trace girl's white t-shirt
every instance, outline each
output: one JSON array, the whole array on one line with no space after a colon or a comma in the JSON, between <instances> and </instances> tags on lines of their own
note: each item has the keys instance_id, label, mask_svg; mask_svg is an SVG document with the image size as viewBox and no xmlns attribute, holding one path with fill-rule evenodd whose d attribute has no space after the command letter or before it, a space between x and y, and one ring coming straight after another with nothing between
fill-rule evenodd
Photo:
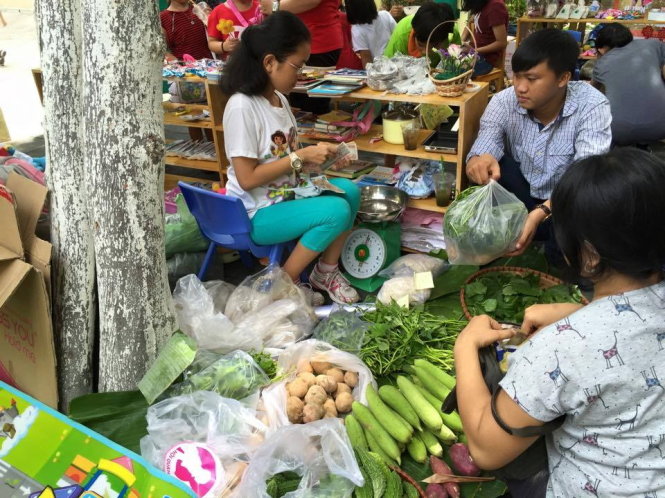
<instances>
[{"instance_id":1,"label":"girl's white t-shirt","mask_svg":"<svg viewBox=\"0 0 665 498\"><path fill-rule=\"evenodd\" d=\"M366 24L352 25L351 28L353 50L356 52L363 50L369 50L373 58L382 55L396 25L396 21L388 11L380 10L377 17L371 24Z\"/></svg>"},{"instance_id":2,"label":"girl's white t-shirt","mask_svg":"<svg viewBox=\"0 0 665 498\"><path fill-rule=\"evenodd\" d=\"M282 176L266 185L247 191L243 190L238 183L232 160L237 157L257 158L259 164L270 163L288 155L297 148L297 140L296 121L284 96L280 92L275 92L281 101L282 107L275 107L262 95L253 96L237 93L231 96L225 108L223 119L225 152L230 162L227 172L228 180L226 186L227 194L241 199L251 219L257 210L280 202L294 198L293 188L296 184L294 176Z\"/></svg>"}]
</instances>

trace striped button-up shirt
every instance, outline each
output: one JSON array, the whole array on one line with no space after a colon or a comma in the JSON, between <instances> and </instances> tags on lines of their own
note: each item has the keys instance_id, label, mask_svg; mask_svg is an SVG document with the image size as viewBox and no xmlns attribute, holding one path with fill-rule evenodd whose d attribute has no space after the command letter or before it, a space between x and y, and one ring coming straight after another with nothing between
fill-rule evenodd
<instances>
[{"instance_id":1,"label":"striped button-up shirt","mask_svg":"<svg viewBox=\"0 0 665 498\"><path fill-rule=\"evenodd\" d=\"M476 155L489 154L499 160L505 155L509 155L520 164L520 170L530 185L531 196L537 199L549 199L554 187L570 164L577 160L593 155L608 152L611 142L611 115L609 102L603 94L585 82L569 82L566 98L561 114L545 127L518 103L514 89L509 88L495 95L488 105L481 119L479 134L468 155L467 160Z\"/></svg>"}]
</instances>

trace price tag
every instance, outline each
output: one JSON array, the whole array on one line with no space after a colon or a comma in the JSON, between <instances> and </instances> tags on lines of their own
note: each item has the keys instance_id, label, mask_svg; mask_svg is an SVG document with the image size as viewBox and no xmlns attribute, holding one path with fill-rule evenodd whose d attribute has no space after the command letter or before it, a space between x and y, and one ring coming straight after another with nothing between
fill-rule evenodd
<instances>
[{"instance_id":1,"label":"price tag","mask_svg":"<svg viewBox=\"0 0 665 498\"><path fill-rule=\"evenodd\" d=\"M408 293L407 295L401 297L395 300L397 301L394 302L400 306L407 309L409 308L409 303L410 301Z\"/></svg>"},{"instance_id":2,"label":"price tag","mask_svg":"<svg viewBox=\"0 0 665 498\"><path fill-rule=\"evenodd\" d=\"M414 286L416 290L421 290L430 289L434 288L434 285L432 273L430 271L426 272L420 272L414 274Z\"/></svg>"}]
</instances>

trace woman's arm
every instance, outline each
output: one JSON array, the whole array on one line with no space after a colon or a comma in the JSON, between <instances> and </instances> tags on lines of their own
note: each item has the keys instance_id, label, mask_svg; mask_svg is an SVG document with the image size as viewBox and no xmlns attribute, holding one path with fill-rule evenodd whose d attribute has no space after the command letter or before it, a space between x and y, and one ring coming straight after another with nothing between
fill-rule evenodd
<instances>
[{"instance_id":1,"label":"woman's arm","mask_svg":"<svg viewBox=\"0 0 665 498\"><path fill-rule=\"evenodd\" d=\"M483 54L499 52L503 50L507 47L507 33L506 26L502 24L503 25L491 26L496 40L489 44L482 47L478 47L476 50L479 54Z\"/></svg>"},{"instance_id":2,"label":"woman's arm","mask_svg":"<svg viewBox=\"0 0 665 498\"><path fill-rule=\"evenodd\" d=\"M226 53L230 53L234 51L240 42L240 40L236 38L227 37L226 39L222 40L212 36L208 35L208 46L210 50L214 53L222 55Z\"/></svg>"},{"instance_id":3,"label":"woman's arm","mask_svg":"<svg viewBox=\"0 0 665 498\"><path fill-rule=\"evenodd\" d=\"M360 50L354 53L360 58L361 62L363 68L365 68L367 64L372 62L373 61L371 52L368 50Z\"/></svg>"},{"instance_id":4,"label":"woman's arm","mask_svg":"<svg viewBox=\"0 0 665 498\"><path fill-rule=\"evenodd\" d=\"M164 58L168 61L176 61L177 59L170 50L167 33L165 29L162 26L162 33L167 49Z\"/></svg>"},{"instance_id":5,"label":"woman's arm","mask_svg":"<svg viewBox=\"0 0 665 498\"><path fill-rule=\"evenodd\" d=\"M321 0L281 0L279 4L279 10L284 10L296 14L304 13L317 7L321 2ZM273 0L261 0L261 10L264 15L268 15L272 13Z\"/></svg>"}]
</instances>

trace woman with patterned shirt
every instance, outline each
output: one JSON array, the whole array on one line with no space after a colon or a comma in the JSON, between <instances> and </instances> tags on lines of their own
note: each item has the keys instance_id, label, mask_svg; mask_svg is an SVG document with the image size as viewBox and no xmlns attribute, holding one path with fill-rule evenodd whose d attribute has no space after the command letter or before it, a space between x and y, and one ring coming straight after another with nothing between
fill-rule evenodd
<instances>
[{"instance_id":1,"label":"woman with patterned shirt","mask_svg":"<svg viewBox=\"0 0 665 498\"><path fill-rule=\"evenodd\" d=\"M552 216L555 234L572 274L593 280L594 294L591 303L585 306L569 304L537 305L527 309L521 329L530 336L510 358L508 371L497 394L492 398L483 380L478 357L478 349L509 337L516 331L503 329L487 316L475 317L458 337L455 347L458 406L472 457L481 469L501 468L522 453L538 438L523 438L511 434L512 428L539 427L564 415L563 425L546 436L550 478L538 494L531 490L528 495L553 497L618 496L640 497L665 495L665 387L660 380L665 381L665 285L662 272L665 261L665 219L658 214L665 211L665 161L638 149L624 148L599 156L591 156L572 165L557 184L552 195Z\"/></svg>"}]
</instances>

